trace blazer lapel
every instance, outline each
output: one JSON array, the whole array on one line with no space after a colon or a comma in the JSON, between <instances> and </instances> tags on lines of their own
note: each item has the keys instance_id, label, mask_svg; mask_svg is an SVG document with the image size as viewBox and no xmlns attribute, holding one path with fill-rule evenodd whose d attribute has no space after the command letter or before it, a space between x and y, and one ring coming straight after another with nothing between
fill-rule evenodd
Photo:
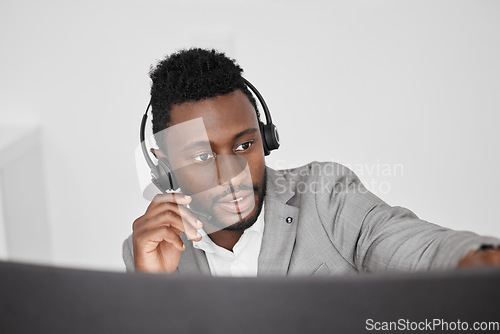
<instances>
[{"instance_id":1,"label":"blazer lapel","mask_svg":"<svg viewBox=\"0 0 500 334\"><path fill-rule=\"evenodd\" d=\"M184 234L180 234L181 239L184 243L186 245L186 249L181 254L181 255L177 270L182 274L211 275L210 268L206 256L205 252L199 249L193 247L192 241L187 238Z\"/></svg>"},{"instance_id":2,"label":"blazer lapel","mask_svg":"<svg viewBox=\"0 0 500 334\"><path fill-rule=\"evenodd\" d=\"M291 189L290 185L280 172L267 168L268 177L267 190L265 201L265 223L261 249L259 257L258 276L264 276L273 275L286 276L295 242L299 212L299 208L285 203L292 198L295 193Z\"/></svg>"}]
</instances>

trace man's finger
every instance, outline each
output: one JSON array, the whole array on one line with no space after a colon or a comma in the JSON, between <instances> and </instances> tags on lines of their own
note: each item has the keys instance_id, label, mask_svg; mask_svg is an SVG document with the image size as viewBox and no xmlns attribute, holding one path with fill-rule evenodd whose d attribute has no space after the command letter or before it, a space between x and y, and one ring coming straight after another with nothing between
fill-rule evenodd
<instances>
[{"instance_id":1,"label":"man's finger","mask_svg":"<svg viewBox=\"0 0 500 334\"><path fill-rule=\"evenodd\" d=\"M192 199L190 196L182 194L183 193L168 193L164 194L157 194L153 199L147 209L147 210L161 204L162 203L168 202L175 203L183 205L186 205L190 203Z\"/></svg>"},{"instance_id":2,"label":"man's finger","mask_svg":"<svg viewBox=\"0 0 500 334\"><path fill-rule=\"evenodd\" d=\"M183 206L168 202L167 203L163 203L154 207L149 210L147 214L149 217L153 217L161 213L169 210L174 212L190 224L197 230L202 228L202 222L199 221L197 217L193 215L193 214L190 210Z\"/></svg>"},{"instance_id":3,"label":"man's finger","mask_svg":"<svg viewBox=\"0 0 500 334\"><path fill-rule=\"evenodd\" d=\"M144 231L156 229L158 227L163 226L170 227L174 228L179 231L185 233L188 238L192 240L197 241L201 239L201 235L197 231L190 223L185 221L178 213L172 210L167 210L165 211L161 211L155 216L143 222L141 228Z\"/></svg>"},{"instance_id":4,"label":"man's finger","mask_svg":"<svg viewBox=\"0 0 500 334\"><path fill-rule=\"evenodd\" d=\"M171 229L165 226L161 226L156 228L142 233L136 236L135 244L140 245L141 251L147 253L155 251L158 246L160 242L165 241L174 245L179 251L183 251L185 248L184 244L179 236Z\"/></svg>"}]
</instances>

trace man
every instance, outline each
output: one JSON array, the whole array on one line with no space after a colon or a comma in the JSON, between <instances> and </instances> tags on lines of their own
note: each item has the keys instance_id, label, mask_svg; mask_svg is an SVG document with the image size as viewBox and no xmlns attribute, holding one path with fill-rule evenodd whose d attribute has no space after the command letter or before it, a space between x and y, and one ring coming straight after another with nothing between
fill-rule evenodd
<instances>
[{"instance_id":1,"label":"man","mask_svg":"<svg viewBox=\"0 0 500 334\"><path fill-rule=\"evenodd\" d=\"M124 243L123 255L127 270L154 272L239 276L274 275L323 275L368 272L448 269L460 266L500 264L499 239L480 237L472 233L454 231L420 220L409 210L388 205L367 190L353 172L339 164L314 162L295 169L277 171L266 167L264 157L268 144L261 135L256 102L241 75L242 69L232 60L213 50L191 49L175 53L159 63L151 72L151 102L153 117L153 130L159 149L152 150L155 156L167 164L178 184L180 192L157 195L146 210L133 224L133 233Z\"/></svg>"}]
</instances>

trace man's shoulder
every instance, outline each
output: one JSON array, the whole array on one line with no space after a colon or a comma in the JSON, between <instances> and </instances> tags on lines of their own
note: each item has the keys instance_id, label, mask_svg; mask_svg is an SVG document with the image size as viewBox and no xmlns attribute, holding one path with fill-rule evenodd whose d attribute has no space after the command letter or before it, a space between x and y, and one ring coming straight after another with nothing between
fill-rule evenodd
<instances>
[{"instance_id":1,"label":"man's shoulder","mask_svg":"<svg viewBox=\"0 0 500 334\"><path fill-rule=\"evenodd\" d=\"M346 178L357 179L357 175L347 167L339 163L331 161L325 162L313 161L304 165L292 168L282 169L273 169L268 166L268 174L271 174L271 179L277 179L282 178L291 182L314 180L319 179L317 178L335 180L342 180Z\"/></svg>"},{"instance_id":2,"label":"man's shoulder","mask_svg":"<svg viewBox=\"0 0 500 334\"><path fill-rule=\"evenodd\" d=\"M277 199L284 203L297 203L306 198L314 198L318 199L323 198L327 201L333 198L332 195L342 192L351 191L356 191L362 188L362 184L354 172L341 164L334 162L324 162L314 161L305 165L293 168L275 170L270 168L267 171L267 193L269 196Z\"/></svg>"}]
</instances>

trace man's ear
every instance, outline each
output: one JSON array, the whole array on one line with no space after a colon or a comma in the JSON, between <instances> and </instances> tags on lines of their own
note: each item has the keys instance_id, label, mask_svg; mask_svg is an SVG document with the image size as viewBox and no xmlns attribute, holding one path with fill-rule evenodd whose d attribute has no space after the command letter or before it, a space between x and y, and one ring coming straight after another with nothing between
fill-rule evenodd
<instances>
[{"instance_id":1,"label":"man's ear","mask_svg":"<svg viewBox=\"0 0 500 334\"><path fill-rule=\"evenodd\" d=\"M159 149L155 148L151 148L150 150L153 155L158 159L163 158L167 158L165 154Z\"/></svg>"}]
</instances>

